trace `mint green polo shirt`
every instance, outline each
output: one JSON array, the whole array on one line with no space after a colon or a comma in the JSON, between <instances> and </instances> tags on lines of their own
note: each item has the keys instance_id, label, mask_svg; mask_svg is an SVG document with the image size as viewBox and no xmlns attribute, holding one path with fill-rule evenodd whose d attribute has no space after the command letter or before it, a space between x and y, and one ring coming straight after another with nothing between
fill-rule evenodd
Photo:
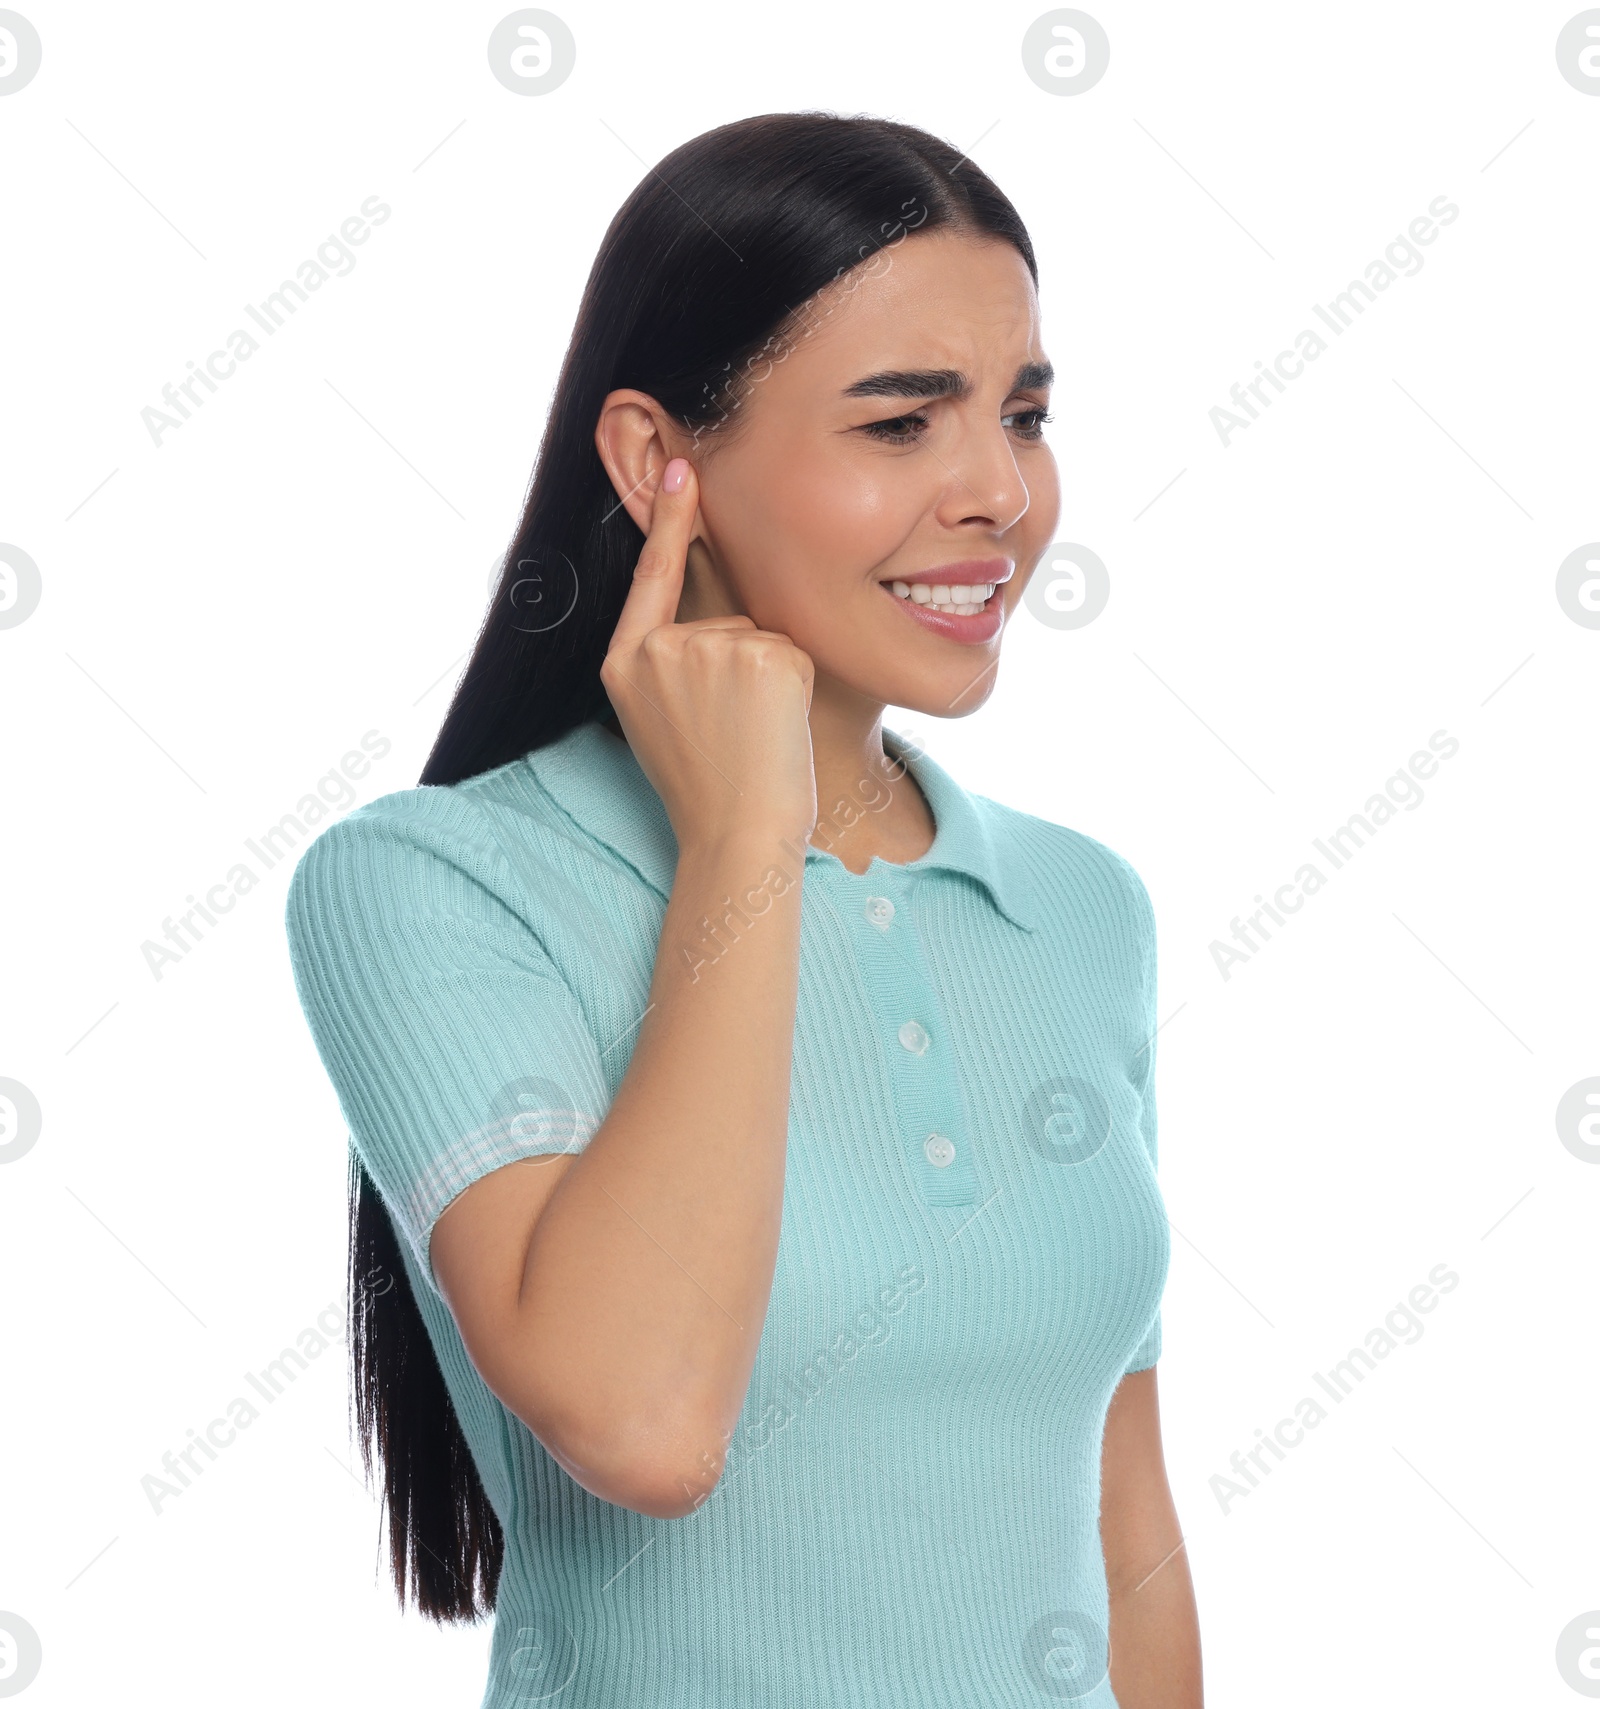
<instances>
[{"instance_id":1,"label":"mint green polo shirt","mask_svg":"<svg viewBox=\"0 0 1600 1709\"><path fill-rule=\"evenodd\" d=\"M937 825L929 852L905 865L876 859L858 876L822 847L795 848L687 948L705 977L803 868L801 950L781 1234L769 1306L743 1412L719 1484L691 1515L658 1520L596 1498L572 1480L477 1376L430 1267L429 1236L443 1209L474 1180L519 1158L586 1146L626 1071L652 975L677 849L665 808L626 744L592 721L542 749L459 785L394 792L332 824L305 850L289 890L287 922L298 993L357 1151L398 1227L409 1279L506 1543L483 1709L550 1703L561 1709L950 1709L1035 1709L1052 1700L1115 1709L1106 1669L1107 1587L1098 1525L1100 1457L1106 1408L1121 1377L1156 1361L1170 1241L1155 1169L1156 935L1149 896L1128 862L1092 837L967 792L925 753L885 730L886 751L910 767Z\"/></svg>"}]
</instances>

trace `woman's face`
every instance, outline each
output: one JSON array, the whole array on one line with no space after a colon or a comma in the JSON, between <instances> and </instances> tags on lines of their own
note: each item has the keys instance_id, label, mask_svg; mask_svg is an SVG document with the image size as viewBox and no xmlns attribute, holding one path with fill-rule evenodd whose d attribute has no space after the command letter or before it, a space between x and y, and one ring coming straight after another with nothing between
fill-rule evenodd
<instances>
[{"instance_id":1,"label":"woman's face","mask_svg":"<svg viewBox=\"0 0 1600 1709\"><path fill-rule=\"evenodd\" d=\"M1051 395L1036 294L1025 262L1009 243L942 231L914 236L876 254L813 300L792 339L751 368L752 382L725 442L714 428L673 445L694 463L700 485L698 536L690 548L681 621L742 611L764 629L785 633L814 660L817 696L858 697L939 716L963 716L982 704L992 689L1001 636L1059 520L1059 472L1039 429ZM968 601L951 610L897 596L893 582L966 589Z\"/></svg>"}]
</instances>

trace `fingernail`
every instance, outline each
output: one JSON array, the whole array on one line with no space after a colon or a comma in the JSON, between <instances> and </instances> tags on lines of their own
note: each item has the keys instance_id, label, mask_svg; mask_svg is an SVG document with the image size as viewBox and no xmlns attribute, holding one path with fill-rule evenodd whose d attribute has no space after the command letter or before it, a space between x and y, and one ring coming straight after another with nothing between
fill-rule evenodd
<instances>
[{"instance_id":1,"label":"fingernail","mask_svg":"<svg viewBox=\"0 0 1600 1709\"><path fill-rule=\"evenodd\" d=\"M662 489L669 493L676 493L682 490L685 484L690 464L686 459L679 457L669 461L663 474Z\"/></svg>"}]
</instances>

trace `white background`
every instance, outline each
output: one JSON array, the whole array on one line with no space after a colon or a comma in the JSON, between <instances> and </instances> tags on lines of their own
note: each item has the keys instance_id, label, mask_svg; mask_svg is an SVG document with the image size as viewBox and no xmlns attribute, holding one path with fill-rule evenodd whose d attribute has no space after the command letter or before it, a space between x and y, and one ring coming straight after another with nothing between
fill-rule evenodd
<instances>
[{"instance_id":1,"label":"white background","mask_svg":"<svg viewBox=\"0 0 1600 1709\"><path fill-rule=\"evenodd\" d=\"M45 47L39 76L0 104L6 337L1 534L40 566L39 609L0 636L8 827L1 1066L42 1104L41 1140L0 1174L5 1490L0 1602L39 1630L45 1659L29 1707L129 1701L477 1703L489 1634L399 1615L346 1425L344 1348L337 1344L158 1515L140 1485L344 1291L346 1133L295 1001L281 924L287 860L158 981L140 950L374 729L393 745L359 786L362 800L415 783L516 520L553 380L600 233L650 163L699 130L757 112L815 107L909 119L972 151L1028 221L1038 252L1065 501L1060 534L1106 561L1110 604L1078 631L1017 621L991 702L964 722L888 714L970 787L1099 837L1133 861L1154 897L1161 939L1161 1178L1175 1232L1160 1380L1168 1461L1197 1585L1211 1704L1563 1704L1581 1700L1556 1671L1557 1635L1600 1601L1595 1525L1595 1219L1600 1173L1559 1142L1556 1103L1600 1067L1595 990L1596 713L1600 636L1560 608L1556 566L1600 532L1594 323L1600 103L1558 75L1554 42L1573 5L1091 5L1112 43L1104 80L1070 99L1040 90L1021 66L1032 6L595 7L559 0L579 47L572 78L546 97L518 97L490 76L484 44L507 7L26 5ZM372 195L393 209L357 257L158 449L139 417ZM1224 447L1207 417L1441 194L1460 216L1258 421ZM1439 1263L1460 1285L1259 1487L1224 1511L1211 1484ZM1224 979L1211 950L1441 729L1460 750L1266 945Z\"/></svg>"}]
</instances>

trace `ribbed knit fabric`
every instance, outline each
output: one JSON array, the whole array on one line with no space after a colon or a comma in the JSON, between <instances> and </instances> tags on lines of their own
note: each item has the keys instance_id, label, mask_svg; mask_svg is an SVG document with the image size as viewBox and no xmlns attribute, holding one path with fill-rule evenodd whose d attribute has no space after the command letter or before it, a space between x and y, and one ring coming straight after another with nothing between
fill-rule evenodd
<instances>
[{"instance_id":1,"label":"ribbed knit fabric","mask_svg":"<svg viewBox=\"0 0 1600 1709\"><path fill-rule=\"evenodd\" d=\"M803 875L801 958L781 1236L771 1298L745 1406L720 1483L689 1517L656 1520L596 1498L573 1481L479 1379L431 1273L428 1238L441 1210L474 1179L517 1158L586 1145L626 1071L651 979L677 848L664 807L625 742L589 722L547 747L460 785L399 791L349 814L307 848L290 887L287 925L301 1001L358 1151L394 1218L434 1349L506 1540L484 1709L550 1702L564 1709L1036 1709L1053 1700L1116 1709L1106 1670L1107 1587L1097 1524L1105 1410L1122 1374L1156 1362L1170 1242L1155 1171L1155 934L1149 895L1127 861L1090 837L966 792L931 759L884 732L930 802L937 838L921 859L851 873L833 853L798 846L690 950L703 979L761 925L766 896Z\"/></svg>"}]
</instances>

